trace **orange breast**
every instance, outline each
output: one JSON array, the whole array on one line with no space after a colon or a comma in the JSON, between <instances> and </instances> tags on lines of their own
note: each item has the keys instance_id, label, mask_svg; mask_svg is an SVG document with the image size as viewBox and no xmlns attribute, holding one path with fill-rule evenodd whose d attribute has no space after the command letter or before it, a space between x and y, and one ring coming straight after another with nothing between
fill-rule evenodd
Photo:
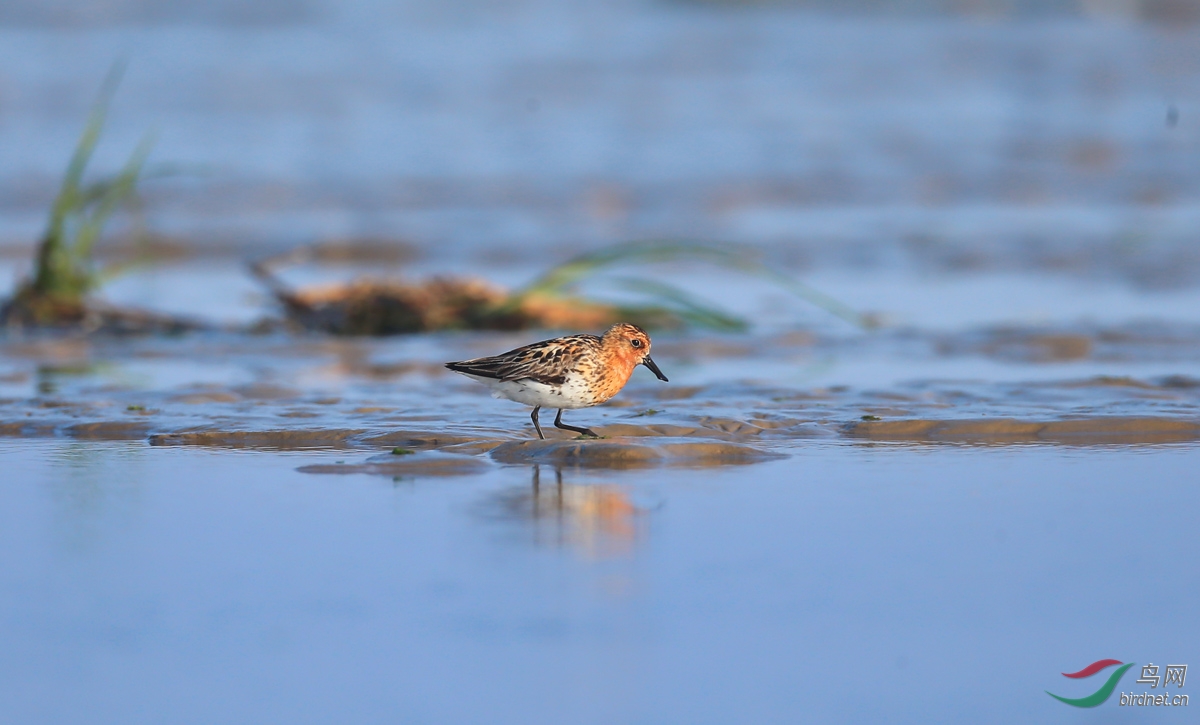
<instances>
[{"instance_id":1,"label":"orange breast","mask_svg":"<svg viewBox=\"0 0 1200 725\"><path fill-rule=\"evenodd\" d=\"M623 360L617 360L610 363L603 368L603 372L599 377L595 393L600 402L604 402L616 395L625 386L632 374L634 366Z\"/></svg>"}]
</instances>

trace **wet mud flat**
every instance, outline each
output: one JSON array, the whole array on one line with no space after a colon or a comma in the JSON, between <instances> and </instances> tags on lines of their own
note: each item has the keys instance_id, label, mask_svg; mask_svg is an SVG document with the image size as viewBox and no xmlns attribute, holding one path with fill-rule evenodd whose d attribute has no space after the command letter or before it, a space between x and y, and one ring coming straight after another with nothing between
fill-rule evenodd
<instances>
[{"instance_id":1,"label":"wet mud flat","mask_svg":"<svg viewBox=\"0 0 1200 725\"><path fill-rule=\"evenodd\" d=\"M195 334L177 338L11 337L0 342L0 437L139 441L153 445L265 450L340 449L367 455L345 470L414 473L480 470L475 463L627 468L745 464L798 454L813 440L913 443L1098 445L1185 443L1200 440L1200 379L1181 374L1200 353L1200 333L1182 326L1167 333L1116 329L989 329L956 334L900 331L841 336L790 332L717 336L663 336L655 354L673 365L673 384L637 379L607 406L571 412L571 420L587 421L603 438L585 441L566 431L550 430L547 441L534 441L526 407L490 398L484 388L443 370L442 361L520 340L520 335L484 334L431 335L376 341L276 335Z\"/></svg>"}]
</instances>

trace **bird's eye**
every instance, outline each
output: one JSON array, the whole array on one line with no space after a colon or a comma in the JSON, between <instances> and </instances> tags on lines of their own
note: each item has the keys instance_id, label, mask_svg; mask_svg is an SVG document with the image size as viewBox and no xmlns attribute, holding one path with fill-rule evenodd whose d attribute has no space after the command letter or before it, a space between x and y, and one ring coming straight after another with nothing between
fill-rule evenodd
<instances>
[{"instance_id":1,"label":"bird's eye","mask_svg":"<svg viewBox=\"0 0 1200 725\"><path fill-rule=\"evenodd\" d=\"M640 348L644 345L640 339L634 339L630 341L633 348Z\"/></svg>"}]
</instances>

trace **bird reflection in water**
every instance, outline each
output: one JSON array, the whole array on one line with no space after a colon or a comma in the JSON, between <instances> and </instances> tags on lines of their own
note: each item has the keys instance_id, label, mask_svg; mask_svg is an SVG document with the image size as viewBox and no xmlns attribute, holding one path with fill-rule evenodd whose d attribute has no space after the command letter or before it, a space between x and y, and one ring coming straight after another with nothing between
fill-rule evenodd
<instances>
[{"instance_id":1,"label":"bird reflection in water","mask_svg":"<svg viewBox=\"0 0 1200 725\"><path fill-rule=\"evenodd\" d=\"M506 518L518 519L532 524L535 543L543 545L576 547L588 556L603 557L621 556L631 553L639 540L643 509L633 503L624 488L610 484L573 484L564 482L562 469L554 468L553 480L543 480L541 465L532 467L532 482L530 487L510 490L503 493L498 501Z\"/></svg>"}]
</instances>

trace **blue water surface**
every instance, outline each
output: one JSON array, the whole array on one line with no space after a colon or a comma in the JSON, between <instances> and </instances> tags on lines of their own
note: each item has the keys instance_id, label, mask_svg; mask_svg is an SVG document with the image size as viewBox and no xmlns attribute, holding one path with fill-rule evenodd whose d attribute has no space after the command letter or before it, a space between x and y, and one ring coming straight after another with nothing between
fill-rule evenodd
<instances>
[{"instance_id":1,"label":"blue water surface","mask_svg":"<svg viewBox=\"0 0 1200 725\"><path fill-rule=\"evenodd\" d=\"M1083 697L1102 683L1061 677L1101 658L1140 663L1194 662L1200 649L1194 607L1197 596L1197 448L908 446L815 442L784 461L737 467L605 472L539 470L537 506L530 467L498 467L475 477L395 479L362 475L320 476L296 471L302 465L363 458L357 451L249 452L58 440L1 441L0 535L0 698L6 723L412 722L1058 722L1085 716L1044 693ZM1184 711L1127 712L1114 698L1100 707L1108 716L1182 720Z\"/></svg>"}]
</instances>

